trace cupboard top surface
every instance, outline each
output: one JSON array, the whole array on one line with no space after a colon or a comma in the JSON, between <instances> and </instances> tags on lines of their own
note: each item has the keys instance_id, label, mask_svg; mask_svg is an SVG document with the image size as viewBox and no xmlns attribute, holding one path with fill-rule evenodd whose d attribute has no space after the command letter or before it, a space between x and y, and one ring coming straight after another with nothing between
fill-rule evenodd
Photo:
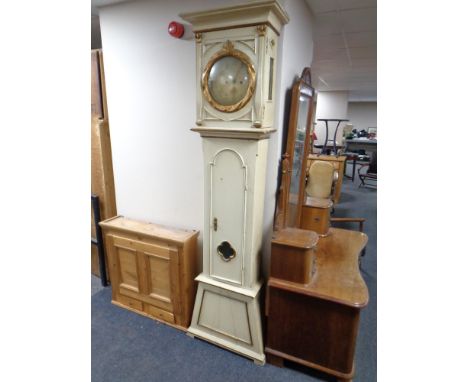
<instances>
[{"instance_id":1,"label":"cupboard top surface","mask_svg":"<svg viewBox=\"0 0 468 382\"><path fill-rule=\"evenodd\" d=\"M284 228L273 233L272 243L282 245L309 249L314 247L317 243L319 238L317 234L313 231L300 229L296 228Z\"/></svg>"},{"instance_id":2,"label":"cupboard top surface","mask_svg":"<svg viewBox=\"0 0 468 382\"><path fill-rule=\"evenodd\" d=\"M268 285L286 290L332 301L357 308L361 308L367 305L369 297L368 290L359 270L358 259L361 251L367 243L367 235L357 231L347 230L334 228L330 228L330 235L319 239L316 251L316 270L313 275L310 283L306 285L302 285L274 278L270 278Z\"/></svg>"},{"instance_id":3,"label":"cupboard top surface","mask_svg":"<svg viewBox=\"0 0 468 382\"><path fill-rule=\"evenodd\" d=\"M186 230L175 228L165 226L146 222L142 222L126 218L122 216L117 216L101 222L100 225L105 229L111 229L123 232L132 233L152 238L157 238L176 243L183 243L193 237L198 235L200 231L192 230Z\"/></svg>"}]
</instances>

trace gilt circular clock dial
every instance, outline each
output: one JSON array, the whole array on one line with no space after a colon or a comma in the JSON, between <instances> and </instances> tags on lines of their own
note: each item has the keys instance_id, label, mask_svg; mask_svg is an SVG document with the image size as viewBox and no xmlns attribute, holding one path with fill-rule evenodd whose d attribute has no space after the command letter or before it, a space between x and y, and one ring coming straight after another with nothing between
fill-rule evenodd
<instances>
[{"instance_id":1,"label":"gilt circular clock dial","mask_svg":"<svg viewBox=\"0 0 468 382\"><path fill-rule=\"evenodd\" d=\"M208 89L214 101L223 106L227 106L235 104L242 100L248 92L249 84L249 75L247 65L238 58L230 56L225 56L216 61L211 68L208 77Z\"/></svg>"},{"instance_id":2,"label":"gilt circular clock dial","mask_svg":"<svg viewBox=\"0 0 468 382\"><path fill-rule=\"evenodd\" d=\"M232 43L227 42L222 50L215 54L209 61L206 66L203 74L202 83L203 93L208 103L216 109L225 112L233 112L239 110L246 105L251 98L253 94L255 86L255 69L248 56L244 53L238 50L234 49Z\"/></svg>"}]
</instances>

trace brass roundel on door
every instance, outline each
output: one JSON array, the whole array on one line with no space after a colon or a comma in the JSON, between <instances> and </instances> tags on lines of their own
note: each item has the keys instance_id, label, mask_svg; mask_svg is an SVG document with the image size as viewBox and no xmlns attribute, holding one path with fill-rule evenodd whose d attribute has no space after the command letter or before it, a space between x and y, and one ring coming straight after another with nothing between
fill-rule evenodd
<instances>
[{"instance_id":1,"label":"brass roundel on door","mask_svg":"<svg viewBox=\"0 0 468 382\"><path fill-rule=\"evenodd\" d=\"M225 241L223 241L219 246L218 244L217 251L218 253L223 260L227 262L231 260L236 256L236 252L229 242Z\"/></svg>"}]
</instances>

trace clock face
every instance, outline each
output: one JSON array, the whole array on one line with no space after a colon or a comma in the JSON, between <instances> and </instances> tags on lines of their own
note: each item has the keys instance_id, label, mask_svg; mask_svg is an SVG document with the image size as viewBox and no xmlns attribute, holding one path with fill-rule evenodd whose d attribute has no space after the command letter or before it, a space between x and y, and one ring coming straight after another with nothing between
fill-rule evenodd
<instances>
[{"instance_id":1,"label":"clock face","mask_svg":"<svg viewBox=\"0 0 468 382\"><path fill-rule=\"evenodd\" d=\"M248 91L250 82L248 68L245 62L236 57L230 56L224 56L215 62L212 66L208 76L208 88L211 96L215 102L223 106L235 105L245 97Z\"/></svg>"},{"instance_id":2,"label":"clock face","mask_svg":"<svg viewBox=\"0 0 468 382\"><path fill-rule=\"evenodd\" d=\"M234 48L233 44L228 40L221 50L214 54L207 63L202 76L202 88L203 94L208 103L216 109L223 112L234 112L244 107L252 97L255 87L256 72L250 58L243 52Z\"/></svg>"}]
</instances>

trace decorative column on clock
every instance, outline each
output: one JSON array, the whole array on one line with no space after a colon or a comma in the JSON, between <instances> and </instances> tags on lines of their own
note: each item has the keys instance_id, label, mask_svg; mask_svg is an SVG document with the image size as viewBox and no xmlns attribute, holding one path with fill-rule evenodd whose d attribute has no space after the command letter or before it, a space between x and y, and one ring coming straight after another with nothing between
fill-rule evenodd
<instances>
[{"instance_id":1,"label":"decorative column on clock","mask_svg":"<svg viewBox=\"0 0 468 382\"><path fill-rule=\"evenodd\" d=\"M192 320L188 333L253 359L256 363L263 364L265 360L263 348L259 294L262 284L259 274L263 225L263 212L268 140L271 134L276 131L273 122L274 116L275 78L278 37L283 25L290 21L283 8L275 1L261 1L207 11L181 14L182 18L192 24L196 39L197 127L191 129L202 136L204 163L204 192L203 271L197 278L198 288Z\"/></svg>"}]
</instances>

